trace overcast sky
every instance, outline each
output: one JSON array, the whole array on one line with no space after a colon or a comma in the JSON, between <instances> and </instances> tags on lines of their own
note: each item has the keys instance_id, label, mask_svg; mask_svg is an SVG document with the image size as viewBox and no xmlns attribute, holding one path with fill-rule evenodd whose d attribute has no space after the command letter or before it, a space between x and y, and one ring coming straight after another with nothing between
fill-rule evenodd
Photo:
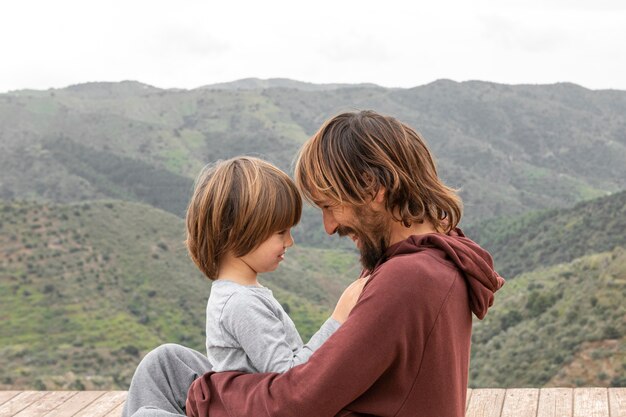
<instances>
[{"instance_id":1,"label":"overcast sky","mask_svg":"<svg viewBox=\"0 0 626 417\"><path fill-rule=\"evenodd\" d=\"M413 87L444 78L460 81L481 80L511 84L571 82L593 89L626 89L626 0L431 0L427 1L363 0L264 1L222 0L75 0L19 0L2 2L0 28L0 92L26 88L45 89L92 81L136 80L162 88L188 88L249 77L267 78L282 77L317 83L345 82L350 83L369 82L388 87Z\"/></svg>"}]
</instances>

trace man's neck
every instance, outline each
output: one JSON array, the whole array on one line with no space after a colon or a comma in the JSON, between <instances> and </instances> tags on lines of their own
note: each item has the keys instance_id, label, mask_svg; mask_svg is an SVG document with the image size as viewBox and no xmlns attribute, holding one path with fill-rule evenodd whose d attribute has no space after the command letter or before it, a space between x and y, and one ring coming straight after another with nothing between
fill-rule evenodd
<instances>
[{"instance_id":1,"label":"man's neck","mask_svg":"<svg viewBox=\"0 0 626 417\"><path fill-rule=\"evenodd\" d=\"M437 233L436 229L430 222L426 221L422 223L418 223L414 224L409 227L405 227L401 222L392 221L391 226L390 243L388 244L392 245L401 241L405 240L411 236L416 235L421 235L431 233Z\"/></svg>"}]
</instances>

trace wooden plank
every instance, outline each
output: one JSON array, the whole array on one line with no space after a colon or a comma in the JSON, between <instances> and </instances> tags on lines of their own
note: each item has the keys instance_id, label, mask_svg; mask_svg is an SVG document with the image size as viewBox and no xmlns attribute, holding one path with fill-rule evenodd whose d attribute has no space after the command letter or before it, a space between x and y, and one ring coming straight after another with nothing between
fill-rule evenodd
<instances>
[{"instance_id":1,"label":"wooden plank","mask_svg":"<svg viewBox=\"0 0 626 417\"><path fill-rule=\"evenodd\" d=\"M71 416L84 409L107 392L103 391L81 391L56 408L44 416L47 417L62 417Z\"/></svg>"},{"instance_id":2,"label":"wooden plank","mask_svg":"<svg viewBox=\"0 0 626 417\"><path fill-rule=\"evenodd\" d=\"M0 406L0 417L6 417L13 416L19 412L32 404L47 394L49 392L41 391L24 391L10 399Z\"/></svg>"},{"instance_id":3,"label":"wooden plank","mask_svg":"<svg viewBox=\"0 0 626 417\"><path fill-rule=\"evenodd\" d=\"M49 393L14 416L17 417L39 417L43 416L52 410L53 410L77 394L77 391L55 391Z\"/></svg>"},{"instance_id":4,"label":"wooden plank","mask_svg":"<svg viewBox=\"0 0 626 417\"><path fill-rule=\"evenodd\" d=\"M540 390L538 404L537 417L571 417L573 414L573 389L569 388L544 388Z\"/></svg>"},{"instance_id":5,"label":"wooden plank","mask_svg":"<svg viewBox=\"0 0 626 417\"><path fill-rule=\"evenodd\" d=\"M106 417L121 417L122 412L124 407L125 401L123 402L105 416Z\"/></svg>"},{"instance_id":6,"label":"wooden plank","mask_svg":"<svg viewBox=\"0 0 626 417\"><path fill-rule=\"evenodd\" d=\"M607 388L578 388L574 390L574 417L610 417L608 405L608 392Z\"/></svg>"},{"instance_id":7,"label":"wooden plank","mask_svg":"<svg viewBox=\"0 0 626 417\"><path fill-rule=\"evenodd\" d=\"M468 408L472 393L472 389L467 389L466 400L466 405L465 409L467 410Z\"/></svg>"},{"instance_id":8,"label":"wooden plank","mask_svg":"<svg viewBox=\"0 0 626 417\"><path fill-rule=\"evenodd\" d=\"M101 417L105 416L120 404L124 402L127 395L127 391L110 391L100 397L86 408L74 415L77 417Z\"/></svg>"},{"instance_id":9,"label":"wooden plank","mask_svg":"<svg viewBox=\"0 0 626 417\"><path fill-rule=\"evenodd\" d=\"M502 408L501 417L535 417L537 410L537 406L539 394L539 389L507 389L505 394L504 403Z\"/></svg>"},{"instance_id":10,"label":"wooden plank","mask_svg":"<svg viewBox=\"0 0 626 417\"><path fill-rule=\"evenodd\" d=\"M0 405L4 403L14 397L20 393L20 391L0 391Z\"/></svg>"},{"instance_id":11,"label":"wooden plank","mask_svg":"<svg viewBox=\"0 0 626 417\"><path fill-rule=\"evenodd\" d=\"M608 388L609 395L610 417L626 417L626 388Z\"/></svg>"},{"instance_id":12,"label":"wooden plank","mask_svg":"<svg viewBox=\"0 0 626 417\"><path fill-rule=\"evenodd\" d=\"M504 400L506 389L473 389L472 396L467 410L466 417L500 417Z\"/></svg>"},{"instance_id":13,"label":"wooden plank","mask_svg":"<svg viewBox=\"0 0 626 417\"><path fill-rule=\"evenodd\" d=\"M466 398L467 410L466 417L607 417L626 417L626 388L545 388L541 389L468 389ZM39 391L0 391L0 417L58 417L62 416L93 417L120 417L122 412L127 395L127 391L86 391L82 392L66 391L43 392Z\"/></svg>"}]
</instances>

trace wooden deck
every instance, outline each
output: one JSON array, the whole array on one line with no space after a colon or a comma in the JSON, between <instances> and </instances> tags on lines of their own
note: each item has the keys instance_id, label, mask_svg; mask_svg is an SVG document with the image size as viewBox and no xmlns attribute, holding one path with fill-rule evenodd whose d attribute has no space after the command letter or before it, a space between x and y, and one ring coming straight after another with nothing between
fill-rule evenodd
<instances>
[{"instance_id":1,"label":"wooden deck","mask_svg":"<svg viewBox=\"0 0 626 417\"><path fill-rule=\"evenodd\" d=\"M626 388L546 388L542 389L469 389L468 394L466 417L626 417ZM0 391L0 417L16 416L23 417L55 417L70 416L93 417L120 417L127 392L121 391Z\"/></svg>"}]
</instances>

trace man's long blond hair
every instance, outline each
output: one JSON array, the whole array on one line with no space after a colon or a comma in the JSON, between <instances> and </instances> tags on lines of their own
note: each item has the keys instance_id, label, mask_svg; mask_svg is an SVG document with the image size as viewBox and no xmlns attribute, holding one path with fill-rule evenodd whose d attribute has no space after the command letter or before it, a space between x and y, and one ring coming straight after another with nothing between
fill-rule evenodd
<instances>
[{"instance_id":1,"label":"man's long blond hair","mask_svg":"<svg viewBox=\"0 0 626 417\"><path fill-rule=\"evenodd\" d=\"M214 279L218 276L220 261L229 251L236 257L241 257L255 249L274 233L295 226L300 220L302 208L302 200L294 183L284 172L268 162L252 157L237 157L205 167L197 178L194 192L188 207L186 218L187 232L186 245L191 258L201 271L210 279Z\"/></svg>"},{"instance_id":2,"label":"man's long blond hair","mask_svg":"<svg viewBox=\"0 0 626 417\"><path fill-rule=\"evenodd\" d=\"M327 121L312 138L303 145L295 163L295 181L306 200L319 205L321 198L332 204L348 204L354 207L362 207L374 199L381 187L385 190L385 200L386 208L396 221L400 221L407 227L415 223L430 222L438 231L447 232L456 227L462 217L462 202L456 191L444 184L438 176L434 161L422 137L412 128L392 117L384 116L372 111L359 111L340 114Z\"/></svg>"}]
</instances>

